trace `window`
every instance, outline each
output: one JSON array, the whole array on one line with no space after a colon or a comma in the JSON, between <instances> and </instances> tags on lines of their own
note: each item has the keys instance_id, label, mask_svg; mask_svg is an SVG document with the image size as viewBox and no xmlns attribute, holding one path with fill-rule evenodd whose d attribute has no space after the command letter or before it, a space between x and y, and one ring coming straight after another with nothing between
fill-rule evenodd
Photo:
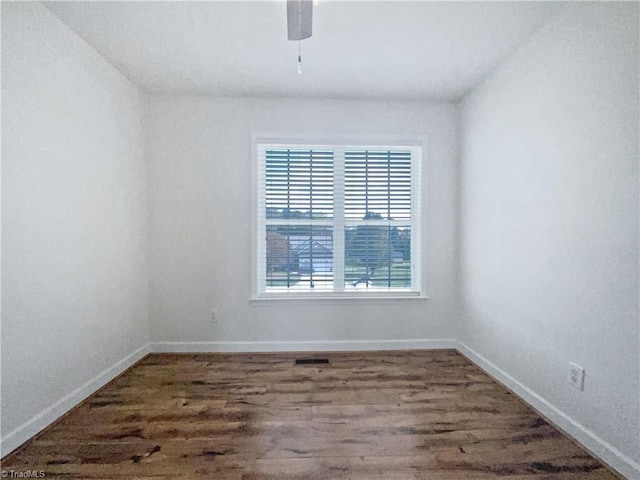
<instances>
[{"instance_id":1,"label":"window","mask_svg":"<svg viewBox=\"0 0 640 480\"><path fill-rule=\"evenodd\" d=\"M421 292L420 275L420 168L421 147L414 145L366 145L256 141L257 169L255 288L258 297L301 295L306 296L373 296L417 295Z\"/></svg>"}]
</instances>

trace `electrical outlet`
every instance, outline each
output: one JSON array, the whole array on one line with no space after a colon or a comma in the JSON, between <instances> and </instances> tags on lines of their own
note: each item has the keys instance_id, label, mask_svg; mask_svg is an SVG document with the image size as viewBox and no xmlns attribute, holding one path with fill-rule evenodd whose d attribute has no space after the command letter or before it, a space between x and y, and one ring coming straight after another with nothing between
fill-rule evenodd
<instances>
[{"instance_id":1,"label":"electrical outlet","mask_svg":"<svg viewBox=\"0 0 640 480\"><path fill-rule=\"evenodd\" d=\"M584 376L585 372L583 368L573 363L569 363L568 382L577 389L581 391L584 390Z\"/></svg>"},{"instance_id":2,"label":"electrical outlet","mask_svg":"<svg viewBox=\"0 0 640 480\"><path fill-rule=\"evenodd\" d=\"M210 316L211 323L215 323L217 324L219 320L219 312L217 308L213 308L212 310L211 308L211 318Z\"/></svg>"}]
</instances>

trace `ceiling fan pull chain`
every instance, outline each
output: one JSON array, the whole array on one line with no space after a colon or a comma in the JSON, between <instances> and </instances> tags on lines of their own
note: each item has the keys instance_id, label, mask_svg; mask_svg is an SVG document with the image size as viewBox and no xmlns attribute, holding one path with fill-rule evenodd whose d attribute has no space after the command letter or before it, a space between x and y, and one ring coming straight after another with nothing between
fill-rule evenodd
<instances>
[{"instance_id":1,"label":"ceiling fan pull chain","mask_svg":"<svg viewBox=\"0 0 640 480\"><path fill-rule=\"evenodd\" d=\"M292 41L298 41L298 46L297 69L298 74L302 74L302 64L301 41L312 36L312 30L313 0L287 0L287 38Z\"/></svg>"},{"instance_id":2,"label":"ceiling fan pull chain","mask_svg":"<svg viewBox=\"0 0 640 480\"><path fill-rule=\"evenodd\" d=\"M302 73L302 68L301 45L301 39L299 39L298 42L298 59L297 72L300 76ZM301 27L302 19L301 21L302 11L301 0L299 0L298 5L298 29L301 33Z\"/></svg>"}]
</instances>

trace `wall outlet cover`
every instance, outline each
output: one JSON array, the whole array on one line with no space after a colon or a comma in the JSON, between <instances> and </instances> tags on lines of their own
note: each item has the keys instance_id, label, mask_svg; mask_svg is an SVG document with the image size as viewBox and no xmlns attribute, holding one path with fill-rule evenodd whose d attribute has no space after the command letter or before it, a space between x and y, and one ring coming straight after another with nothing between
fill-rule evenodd
<instances>
[{"instance_id":1,"label":"wall outlet cover","mask_svg":"<svg viewBox=\"0 0 640 480\"><path fill-rule=\"evenodd\" d=\"M580 366L570 362L569 365L568 382L578 390L583 391L584 389L584 375L585 373L584 368L580 367Z\"/></svg>"}]
</instances>

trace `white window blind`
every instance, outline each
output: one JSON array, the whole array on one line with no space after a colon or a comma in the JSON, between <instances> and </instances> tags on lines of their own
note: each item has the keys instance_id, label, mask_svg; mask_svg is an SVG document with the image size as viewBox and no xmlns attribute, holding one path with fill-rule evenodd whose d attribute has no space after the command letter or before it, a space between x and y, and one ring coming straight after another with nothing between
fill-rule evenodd
<instances>
[{"instance_id":1,"label":"white window blind","mask_svg":"<svg viewBox=\"0 0 640 480\"><path fill-rule=\"evenodd\" d=\"M420 181L419 171L421 148L416 146L365 146L258 143L256 147L258 167L257 184L256 292L258 296L308 294L315 295L330 294L415 294L420 292Z\"/></svg>"}]
</instances>

